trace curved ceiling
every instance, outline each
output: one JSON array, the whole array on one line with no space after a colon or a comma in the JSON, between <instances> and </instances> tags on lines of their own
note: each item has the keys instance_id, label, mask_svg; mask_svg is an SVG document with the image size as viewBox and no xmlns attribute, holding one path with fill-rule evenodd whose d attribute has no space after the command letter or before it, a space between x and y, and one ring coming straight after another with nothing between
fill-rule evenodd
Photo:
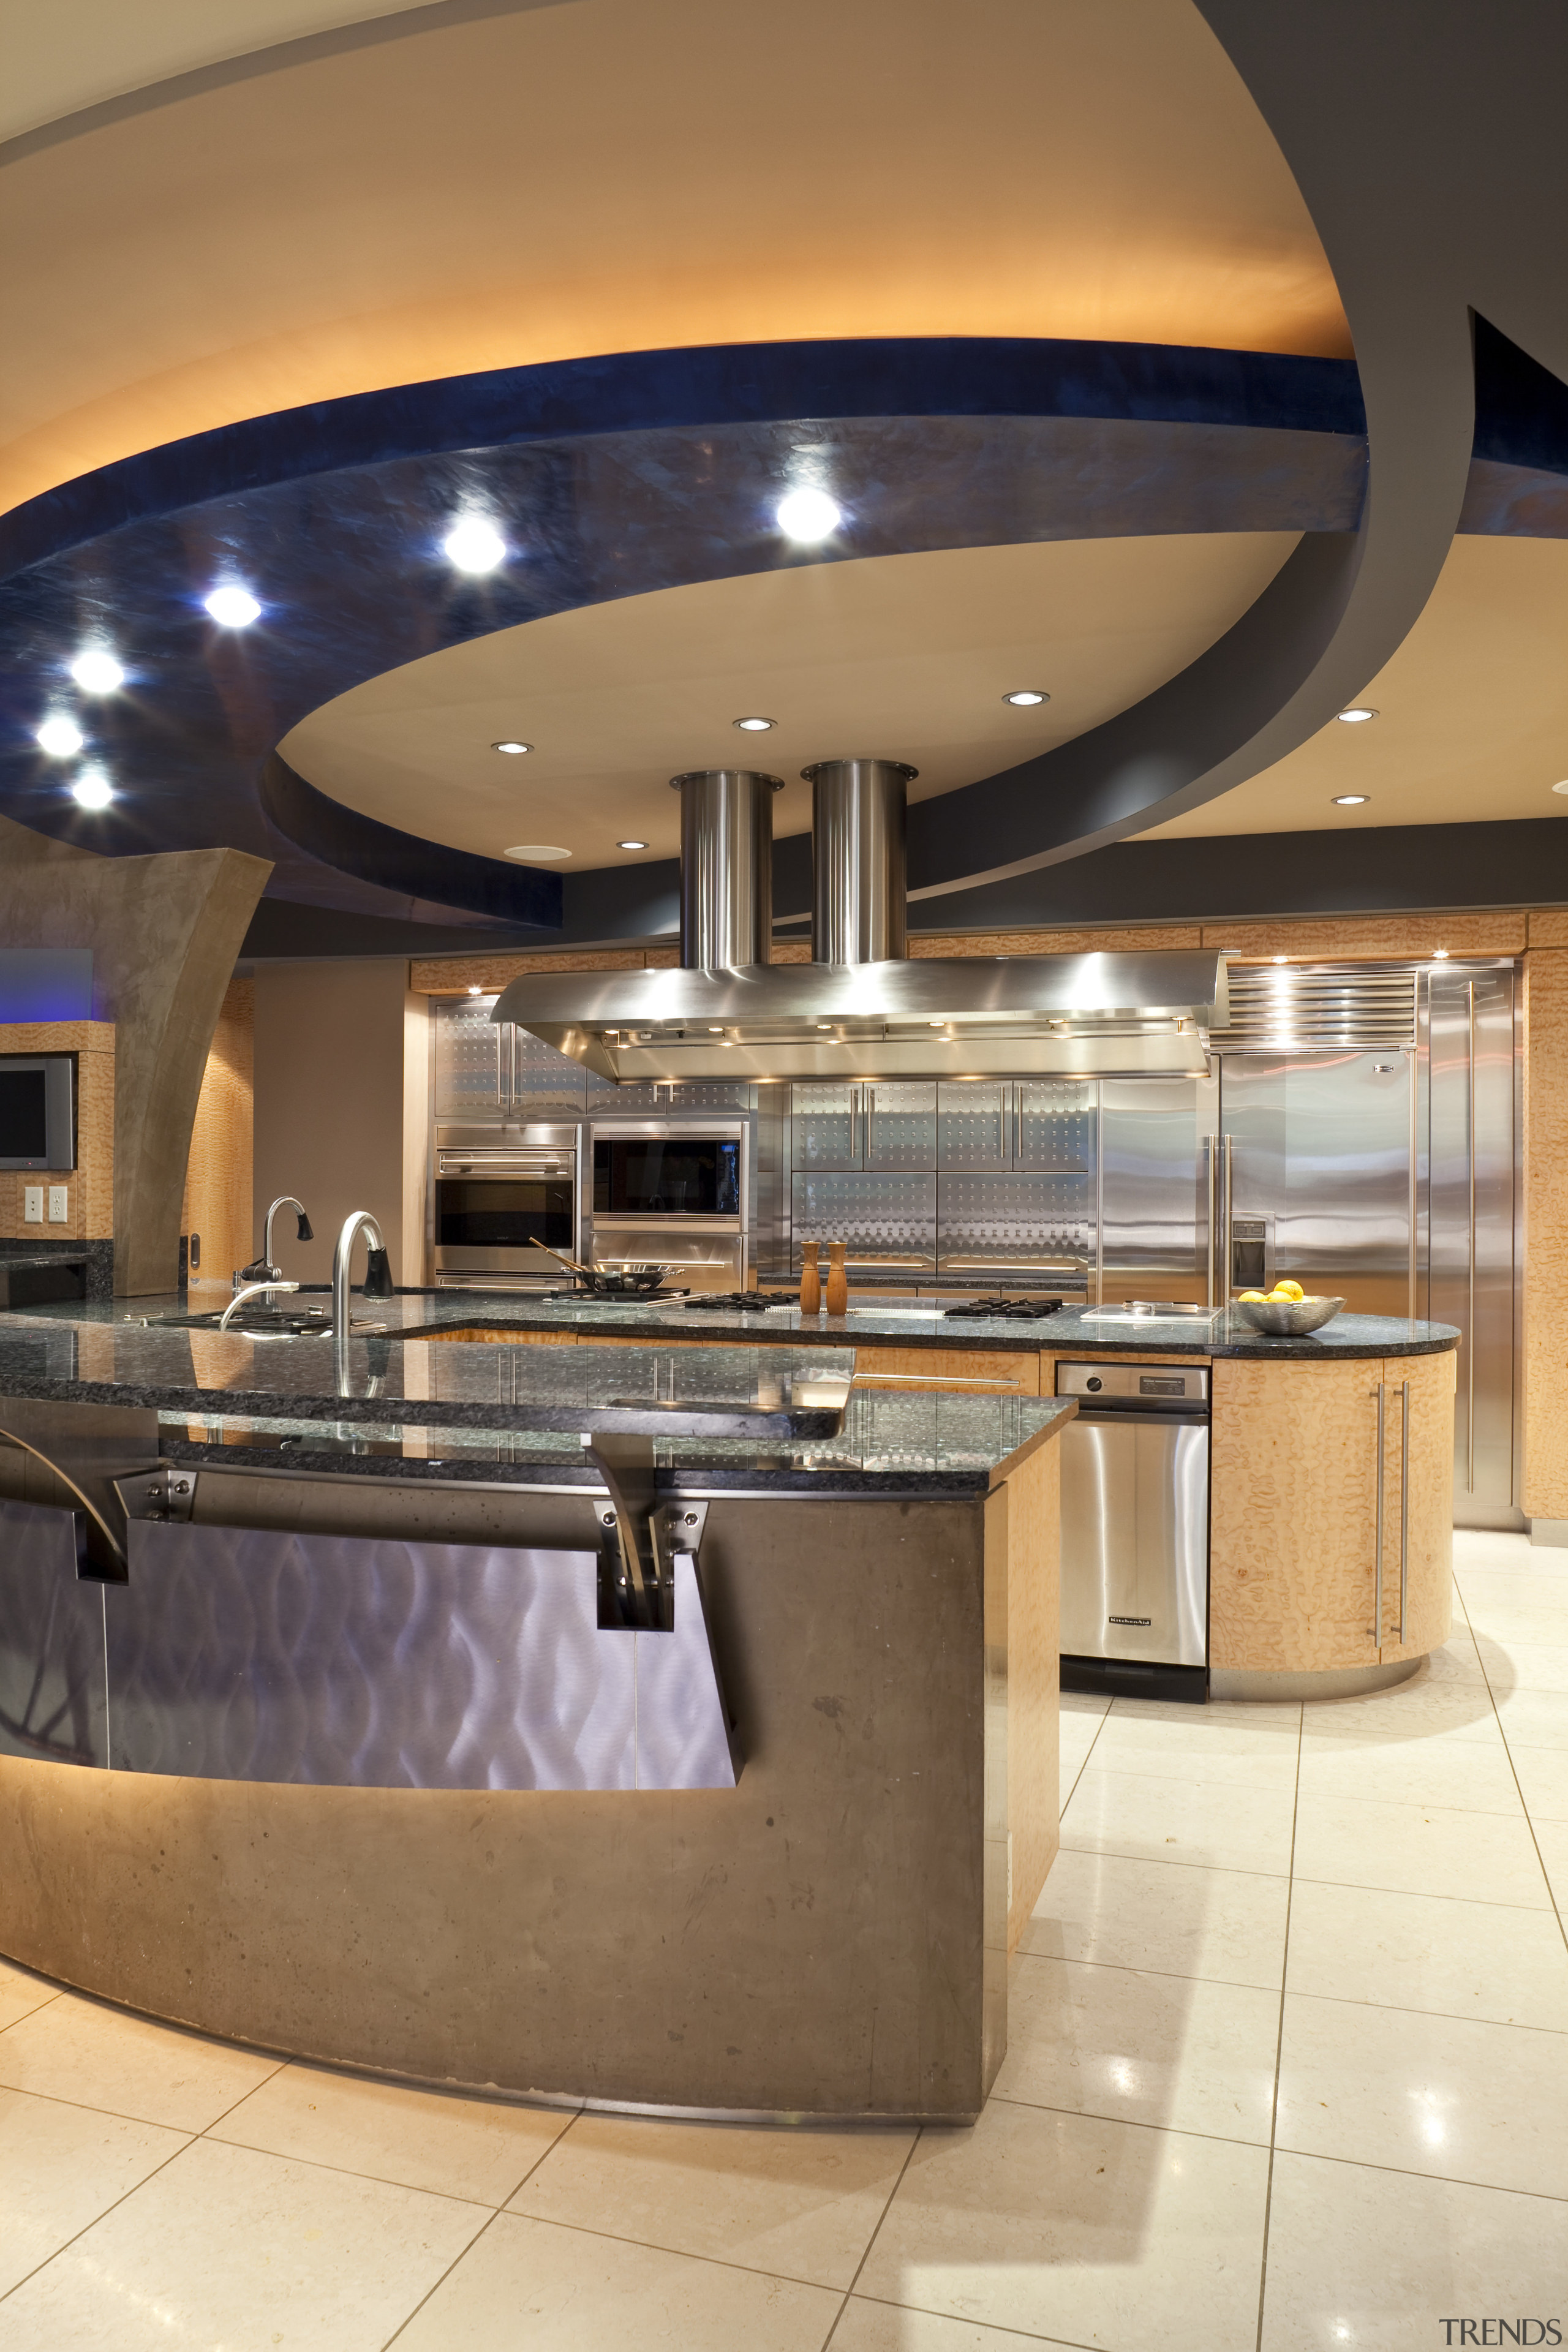
<instances>
[{"instance_id":1,"label":"curved ceiling","mask_svg":"<svg viewBox=\"0 0 1568 2352\"><path fill-rule=\"evenodd\" d=\"M1550 788L1568 776L1568 669L1561 651L1568 640L1568 541L1465 536L1455 541L1431 600L1395 655L1369 684L1362 699L1380 716L1360 726L1331 722L1290 755L1218 800L1150 830L1139 838L1463 824L1487 820L1568 816L1568 800ZM1334 794L1367 793L1361 807L1337 808Z\"/></svg>"},{"instance_id":2,"label":"curved ceiling","mask_svg":"<svg viewBox=\"0 0 1568 2352\"><path fill-rule=\"evenodd\" d=\"M1334 284L1296 186L1225 52L1187 0L973 0L959 13L945 0L795 0L788 16L725 0L563 0L458 22L444 10L412 11L406 37L279 65L13 156L0 175L10 363L0 381L0 507L142 448L290 405L469 371L673 345L879 335L1068 337L1331 354L1350 348Z\"/></svg>"},{"instance_id":3,"label":"curved ceiling","mask_svg":"<svg viewBox=\"0 0 1568 2352\"><path fill-rule=\"evenodd\" d=\"M69 0L69 5L39 6L37 0L0 0L0 48L5 58L5 78L0 85L0 142L178 76L341 26L403 14L424 5L426 0L226 0L216 9L210 0L137 0L131 9L121 0Z\"/></svg>"},{"instance_id":4,"label":"curved ceiling","mask_svg":"<svg viewBox=\"0 0 1568 2352\"><path fill-rule=\"evenodd\" d=\"M876 752L919 767L910 798L925 801L1072 738L1152 690L1195 657L1254 601L1292 550L1293 532L1221 533L1056 542L894 555L721 580L593 605L508 628L397 667L335 698L292 730L279 748L288 763L336 802L402 830L492 857L522 842L560 845L591 867L677 855L679 805L667 787L671 773L692 767L752 764L786 779L773 818L780 836L808 828L811 799L800 766L836 753ZM1028 709L1005 705L1005 690L1044 686L1051 701ZM733 719L760 713L779 722L768 734L737 732ZM526 758L497 754L493 742L521 737L535 746ZM627 835L646 840L646 853L617 852Z\"/></svg>"}]
</instances>

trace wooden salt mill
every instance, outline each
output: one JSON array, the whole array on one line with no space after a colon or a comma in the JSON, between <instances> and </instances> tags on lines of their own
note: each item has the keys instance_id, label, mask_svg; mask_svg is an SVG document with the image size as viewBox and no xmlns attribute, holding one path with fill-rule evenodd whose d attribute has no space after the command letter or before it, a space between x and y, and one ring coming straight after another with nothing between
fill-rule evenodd
<instances>
[{"instance_id":1,"label":"wooden salt mill","mask_svg":"<svg viewBox=\"0 0 1568 2352\"><path fill-rule=\"evenodd\" d=\"M825 1302L826 1314L833 1317L844 1317L847 1307L847 1283L846 1263L847 1244L840 1242L829 1244L829 1261Z\"/></svg>"},{"instance_id":2,"label":"wooden salt mill","mask_svg":"<svg viewBox=\"0 0 1568 2352\"><path fill-rule=\"evenodd\" d=\"M820 1313L822 1303L818 1244L812 1240L802 1244L802 1266L799 1304L801 1314L815 1316Z\"/></svg>"}]
</instances>

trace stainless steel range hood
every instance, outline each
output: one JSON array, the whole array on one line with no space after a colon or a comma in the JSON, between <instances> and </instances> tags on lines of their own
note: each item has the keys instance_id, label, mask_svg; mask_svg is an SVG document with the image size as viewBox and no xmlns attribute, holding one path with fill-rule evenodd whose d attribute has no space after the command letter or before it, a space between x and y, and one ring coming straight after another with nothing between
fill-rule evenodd
<instances>
[{"instance_id":1,"label":"stainless steel range hood","mask_svg":"<svg viewBox=\"0 0 1568 2352\"><path fill-rule=\"evenodd\" d=\"M706 771L672 780L682 793L681 966L679 970L524 974L505 988L493 1011L611 1081L916 1076L1201 1074L1207 1068L1207 1034L1228 1018L1224 957L1201 950L910 961L905 954L904 811L910 768L882 760L841 760L804 771L814 788L813 961L771 965L771 801L779 780L745 771Z\"/></svg>"}]
</instances>

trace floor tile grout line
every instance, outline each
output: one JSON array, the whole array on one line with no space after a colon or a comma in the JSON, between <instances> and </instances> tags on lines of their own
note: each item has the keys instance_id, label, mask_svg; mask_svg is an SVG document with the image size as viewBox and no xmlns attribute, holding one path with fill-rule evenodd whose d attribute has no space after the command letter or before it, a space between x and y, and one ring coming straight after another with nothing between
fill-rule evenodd
<instances>
[{"instance_id":1,"label":"floor tile grout line","mask_svg":"<svg viewBox=\"0 0 1568 2352\"><path fill-rule=\"evenodd\" d=\"M1377 1885L1366 1881L1327 1879L1302 1873L1298 1874L1300 1884L1350 1891L1409 1896L1416 1900L1459 1901L1482 1909L1504 1909L1538 1914L1545 1913L1553 1907L1550 1902L1535 1905L1462 1895L1436 1893L1429 1889ZM1480 1816L1475 1818L1490 1819L1505 1818L1497 1816Z\"/></svg>"},{"instance_id":2,"label":"floor tile grout line","mask_svg":"<svg viewBox=\"0 0 1568 2352\"><path fill-rule=\"evenodd\" d=\"M1088 1969L1101 1969L1175 1983L1211 1984L1229 1989L1274 1993L1281 1988L1273 1982L1261 1984L1254 1980L1207 1976L1173 1969L1158 1969L1126 1961L1079 1958L1062 1953L1042 1953L1030 1950L1020 1944L1015 1954L1015 1959L1031 1959Z\"/></svg>"},{"instance_id":3,"label":"floor tile grout line","mask_svg":"<svg viewBox=\"0 0 1568 2352\"><path fill-rule=\"evenodd\" d=\"M993 2328L999 2334L1016 2336L1029 2342L1063 2347L1063 2352L1105 2352L1104 2344L1089 2344L1080 2340L1042 2335L1034 2329L1009 2322L1005 2326L999 2323L963 2320L933 2305L890 2302L886 2297L868 2294L859 2299L888 2311L905 2312L931 2316L958 2326L970 2325Z\"/></svg>"},{"instance_id":4,"label":"floor tile grout line","mask_svg":"<svg viewBox=\"0 0 1568 2352\"><path fill-rule=\"evenodd\" d=\"M843 2294L839 2308L823 2342L822 2352L827 2352L872 2252L874 2245L923 2136L923 2126L916 2126L914 2136L899 2172L868 2239L849 2284Z\"/></svg>"},{"instance_id":5,"label":"floor tile grout line","mask_svg":"<svg viewBox=\"0 0 1568 2352\"><path fill-rule=\"evenodd\" d=\"M1562 1906L1541 1850L1535 1818L1524 1798L1511 1748L1492 1687L1483 1660L1481 1668L1510 1772L1519 1794L1531 1843L1545 1887L1549 1904L1566 1946L1568 1946L1568 1922L1564 1921Z\"/></svg>"},{"instance_id":6,"label":"floor tile grout line","mask_svg":"<svg viewBox=\"0 0 1568 2352\"><path fill-rule=\"evenodd\" d=\"M1523 2189L1467 2176L1419 2171L1408 2167L1395 2166L1365 2157L1342 2156L1317 2149L1284 2147L1278 2151L1280 2155L1302 2161L1335 2164L1361 2170L1368 2170L1400 2179L1475 2189L1501 2196L1527 2197L1542 2203L1568 2209L1568 2195L1548 2190Z\"/></svg>"},{"instance_id":7,"label":"floor tile grout line","mask_svg":"<svg viewBox=\"0 0 1568 2352\"><path fill-rule=\"evenodd\" d=\"M0 2294L0 2307L26 2284L65 2253L82 2238L167 2168L195 2145L199 2135L193 2134L186 2137L184 2146L172 2150L163 2160L56 2247L39 2263ZM88 2113L106 2113L110 2111L87 2109Z\"/></svg>"},{"instance_id":8,"label":"floor tile grout line","mask_svg":"<svg viewBox=\"0 0 1568 2352\"><path fill-rule=\"evenodd\" d=\"M689 2248L670 2244L658 2239L633 2237L581 2221L568 2221L553 2214L538 2214L509 2207L489 2210L490 2219L504 2218L545 2228L556 2228L605 2243L643 2248L678 2260L693 2262L744 2276L779 2279L782 2283L828 2294L847 2293L821 2279L739 2261L721 2254L692 2252Z\"/></svg>"},{"instance_id":9,"label":"floor tile grout line","mask_svg":"<svg viewBox=\"0 0 1568 2352\"><path fill-rule=\"evenodd\" d=\"M241 2152L266 2157L279 2162L298 2165L346 2179L362 2180L375 2187L390 2187L410 2195L426 2196L492 2211L505 2210L506 2200L496 2205L487 2199L429 2188L316 2158L289 2153L246 2140L222 2139L205 2132L194 2136L194 2140L209 2140L212 2147L236 2149ZM515 2195L535 2167L507 2195Z\"/></svg>"},{"instance_id":10,"label":"floor tile grout line","mask_svg":"<svg viewBox=\"0 0 1568 2352\"><path fill-rule=\"evenodd\" d=\"M1065 2107L1045 2100L1028 2100L1015 2094L993 2091L987 2103L1021 2108L1026 2112L1063 2116L1071 2119L1100 2122L1218 2145L1264 2149L1268 2144L1264 2138L1221 2133L1170 2121L1132 2115L1108 2113L1098 2108Z\"/></svg>"},{"instance_id":11,"label":"floor tile grout line","mask_svg":"<svg viewBox=\"0 0 1568 2352\"><path fill-rule=\"evenodd\" d=\"M499 2209L489 2214L481 2226L447 2265L424 2295L413 2305L389 2335L383 2339L381 2352L387 2352L446 2283L461 2263L465 2261L492 2227L504 2209Z\"/></svg>"},{"instance_id":12,"label":"floor tile grout line","mask_svg":"<svg viewBox=\"0 0 1568 2352\"><path fill-rule=\"evenodd\" d=\"M0 2090L40 2099L85 2113L101 2116L108 2119L139 2125L146 2127L174 2131L193 2141L205 2136L208 2126L195 2127L166 2123L147 2115L100 2105L82 2099L68 2098L56 2092L42 2091L32 2085L9 2082L0 2074ZM226 2109L213 2120L221 2121L233 2109Z\"/></svg>"},{"instance_id":13,"label":"floor tile grout line","mask_svg":"<svg viewBox=\"0 0 1568 2352\"><path fill-rule=\"evenodd\" d=\"M1257 2352L1262 2352L1274 2170L1277 2147L1283 2042L1289 1969L1289 1932L1294 1890L1294 1870L1300 1789L1300 1763L1305 1737L1305 1707L1299 1730L1296 1786L1293 1794L1291 1836L1284 1928L1284 1943L1272 2100L1271 2098L1259 2274L1256 2338Z\"/></svg>"}]
</instances>

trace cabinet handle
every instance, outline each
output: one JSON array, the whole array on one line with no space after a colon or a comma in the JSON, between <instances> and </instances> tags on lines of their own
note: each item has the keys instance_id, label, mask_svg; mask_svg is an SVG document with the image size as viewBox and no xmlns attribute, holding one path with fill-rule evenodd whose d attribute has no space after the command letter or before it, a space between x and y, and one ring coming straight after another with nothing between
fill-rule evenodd
<instances>
[{"instance_id":1,"label":"cabinet handle","mask_svg":"<svg viewBox=\"0 0 1568 2352\"><path fill-rule=\"evenodd\" d=\"M1398 1637L1401 1646L1405 1643L1408 1565L1410 1495L1410 1380L1402 1381L1400 1585Z\"/></svg>"},{"instance_id":2,"label":"cabinet handle","mask_svg":"<svg viewBox=\"0 0 1568 2352\"><path fill-rule=\"evenodd\" d=\"M1476 984L1473 978L1467 982L1468 1013L1468 1325L1465 1342L1467 1363L1467 1491L1474 1494L1475 1428L1477 1163L1476 1074Z\"/></svg>"},{"instance_id":3,"label":"cabinet handle","mask_svg":"<svg viewBox=\"0 0 1568 2352\"><path fill-rule=\"evenodd\" d=\"M1383 1621L1385 1496L1385 1384L1381 1381L1375 1392L1377 1403L1377 1460L1374 1578L1374 1624L1371 1637L1381 1647Z\"/></svg>"}]
</instances>

